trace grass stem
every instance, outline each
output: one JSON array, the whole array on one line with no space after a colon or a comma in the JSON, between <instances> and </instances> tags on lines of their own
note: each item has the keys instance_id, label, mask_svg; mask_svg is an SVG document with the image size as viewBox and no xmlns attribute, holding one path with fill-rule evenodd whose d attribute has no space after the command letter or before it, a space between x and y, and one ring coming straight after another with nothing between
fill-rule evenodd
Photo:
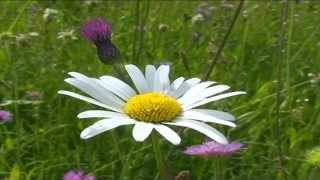
<instances>
[{"instance_id":1,"label":"grass stem","mask_svg":"<svg viewBox=\"0 0 320 180\"><path fill-rule=\"evenodd\" d=\"M283 134L282 131L282 124L280 115L280 111L282 100L281 96L282 84L282 67L283 69L282 59L284 59L285 55L284 53L286 41L286 32L288 17L289 5L289 1L287 0L284 4L282 10L280 24L281 22L281 28L278 45L279 48L278 55L277 78L277 86L276 93L277 91L276 100L276 121L275 134L277 150L279 161L280 170L283 174L283 178L286 180L288 179L287 174L285 169L284 154L283 156L282 141L281 134Z\"/></svg>"},{"instance_id":2,"label":"grass stem","mask_svg":"<svg viewBox=\"0 0 320 180\"><path fill-rule=\"evenodd\" d=\"M209 66L205 74L202 79L203 80L205 81L209 79L210 75L212 72L215 65L220 57L221 54L228 39L235 24L239 16L244 3L244 0L241 0L235 13L232 21L230 27L229 27L227 32L223 39L222 43L221 44L218 49L217 54L216 52L215 56L209 65Z\"/></svg>"}]
</instances>

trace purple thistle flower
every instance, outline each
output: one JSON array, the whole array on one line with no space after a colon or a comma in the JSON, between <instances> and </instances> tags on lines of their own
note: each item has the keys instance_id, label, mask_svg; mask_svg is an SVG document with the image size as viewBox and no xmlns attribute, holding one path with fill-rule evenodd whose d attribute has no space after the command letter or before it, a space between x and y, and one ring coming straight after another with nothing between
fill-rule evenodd
<instances>
[{"instance_id":1,"label":"purple thistle flower","mask_svg":"<svg viewBox=\"0 0 320 180\"><path fill-rule=\"evenodd\" d=\"M196 145L188 147L184 152L185 154L199 156L206 157L229 156L239 151L243 146L243 144L237 142L233 142L228 144L221 144L214 141L210 141L200 145Z\"/></svg>"},{"instance_id":2,"label":"purple thistle flower","mask_svg":"<svg viewBox=\"0 0 320 180\"><path fill-rule=\"evenodd\" d=\"M103 41L107 39L111 39L112 29L112 27L110 23L100 18L96 18L89 21L82 27L82 34L85 38L94 43L98 41Z\"/></svg>"},{"instance_id":3,"label":"purple thistle flower","mask_svg":"<svg viewBox=\"0 0 320 180\"><path fill-rule=\"evenodd\" d=\"M95 176L89 175L84 175L86 174L82 171L76 171L72 170L67 172L64 174L63 180L95 180Z\"/></svg>"},{"instance_id":4,"label":"purple thistle flower","mask_svg":"<svg viewBox=\"0 0 320 180\"><path fill-rule=\"evenodd\" d=\"M82 36L93 43L94 43L97 48L97 53L101 62L108 64L113 63L112 59L113 60L119 55L119 51L115 45L111 42L112 27L110 23L100 18L96 18L89 21L82 26L81 31Z\"/></svg>"},{"instance_id":5,"label":"purple thistle flower","mask_svg":"<svg viewBox=\"0 0 320 180\"><path fill-rule=\"evenodd\" d=\"M9 111L1 110L0 111L0 122L8 122L12 120L12 115Z\"/></svg>"}]
</instances>

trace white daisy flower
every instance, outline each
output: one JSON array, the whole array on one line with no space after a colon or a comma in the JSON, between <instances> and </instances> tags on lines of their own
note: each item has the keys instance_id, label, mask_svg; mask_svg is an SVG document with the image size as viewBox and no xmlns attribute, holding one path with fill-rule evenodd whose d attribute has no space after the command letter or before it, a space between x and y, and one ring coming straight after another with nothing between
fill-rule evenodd
<instances>
[{"instance_id":1,"label":"white daisy flower","mask_svg":"<svg viewBox=\"0 0 320 180\"><path fill-rule=\"evenodd\" d=\"M214 110L196 108L202 105L236 95L245 94L245 92L240 91L222 93L231 88L226 85L222 85L212 81L201 82L198 78L187 79L180 77L170 83L169 76L170 69L168 65L162 65L157 69L152 65L147 65L144 74L134 65L125 65L126 69L136 88L136 90L131 87L126 83L112 76L103 76L99 78L91 78L76 72L69 72L70 78L65 79L66 82L80 89L91 97L84 96L73 92L61 90L57 93L70 96L90 103L106 109L107 110L89 110L78 114L78 118L103 118L82 131L80 137L83 139L87 139L114 128L125 125L134 125L133 130L133 138L140 142L145 140L151 133L153 128L172 144L177 145L181 142L179 135L169 127L169 125L189 128L199 132L220 143L225 144L228 142L224 135L217 130L205 123L215 123L235 127L235 117L228 113Z\"/></svg>"}]
</instances>

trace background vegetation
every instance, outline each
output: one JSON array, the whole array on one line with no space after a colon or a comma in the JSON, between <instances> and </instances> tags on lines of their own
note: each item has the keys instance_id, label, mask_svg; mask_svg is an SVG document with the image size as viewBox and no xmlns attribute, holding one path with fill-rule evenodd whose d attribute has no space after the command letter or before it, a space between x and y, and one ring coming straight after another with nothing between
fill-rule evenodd
<instances>
[{"instance_id":1,"label":"background vegetation","mask_svg":"<svg viewBox=\"0 0 320 180\"><path fill-rule=\"evenodd\" d=\"M157 179L157 170L150 139L143 143L136 143L131 136L131 127L116 129L120 140L120 147L126 161L122 169L117 152L112 144L110 132L88 140L79 139L80 131L95 120L84 121L76 119L76 114L92 106L82 102L56 94L59 89L71 89L63 80L69 71L76 71L92 76L99 76L113 73L112 68L101 63L97 58L95 48L81 37L78 31L84 22L93 17L102 17L113 23L113 41L120 50L125 62L136 64L141 67L147 64L171 63L173 71L172 76L202 77L216 54L229 28L240 1L212 1L208 2L192 1L63 1L13 1L0 1L0 108L10 110L14 115L13 122L0 124L0 179L16 180L21 179L60 179L68 169L82 169L89 173L95 174L99 179ZM271 179L317 179L318 168L307 164L306 152L319 145L320 110L320 50L320 3L316 1L257 1L247 0L244 5L221 54L213 69L210 79L231 85L233 90L243 90L248 92L247 96L236 97L210 105L213 108L230 111L238 117L237 127L233 129L222 129L228 136L230 140L237 140L245 143L246 148L240 153L229 158L204 160L200 158L187 156L182 153L186 146L202 143L204 137L192 131L183 131L183 143L176 148L164 140L161 145L162 151L166 156L169 171L173 176L184 170L190 171L193 179L226 179L230 180ZM199 19L199 12L204 15Z\"/></svg>"}]
</instances>

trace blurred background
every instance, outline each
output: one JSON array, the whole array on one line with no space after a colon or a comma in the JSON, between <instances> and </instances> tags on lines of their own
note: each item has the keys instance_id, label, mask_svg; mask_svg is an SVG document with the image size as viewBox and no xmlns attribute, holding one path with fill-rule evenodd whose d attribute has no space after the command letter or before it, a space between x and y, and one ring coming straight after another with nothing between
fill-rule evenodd
<instances>
[{"instance_id":1,"label":"blurred background","mask_svg":"<svg viewBox=\"0 0 320 180\"><path fill-rule=\"evenodd\" d=\"M79 121L75 116L79 112L90 109L90 105L73 99L57 95L57 90L72 88L62 81L67 77L67 72L76 71L94 77L114 73L112 67L101 63L97 57L95 47L80 36L80 27L90 18L101 17L112 23L113 29L112 41L119 48L124 63L133 63L142 68L147 64L170 64L172 69L171 77L203 77L210 64L214 62L213 71L209 79L230 85L233 90L242 90L248 92L246 96L237 97L211 104L211 108L232 112L238 119L236 128L221 128L231 141L239 141L245 144L245 149L232 157L206 160L198 157L191 157L182 153L186 146L202 143L203 137L193 131L183 131L182 145L176 147L163 140L161 147L167 161L169 173L175 176L182 171L197 180L220 179L236 180L265 179L316 179L320 178L320 140L320 103L319 99L320 85L320 3L314 0L278 1L245 1L239 15L233 25L233 21L240 1L156 1L44 0L39 1L3 0L0 5L0 109L12 112L12 121L0 123L0 179L18 180L31 179L57 180L62 178L64 173L71 169L81 169L89 173L96 175L97 179L132 179L141 180L157 179L157 170L150 139L143 143L136 143L131 136L131 127L118 128L120 147L127 160L125 166L120 168L118 155L111 142L111 133L106 133L88 140L80 140L79 133L87 126L96 120ZM225 44L218 58L215 57L225 40ZM229 30L231 35L225 38Z\"/></svg>"}]
</instances>

